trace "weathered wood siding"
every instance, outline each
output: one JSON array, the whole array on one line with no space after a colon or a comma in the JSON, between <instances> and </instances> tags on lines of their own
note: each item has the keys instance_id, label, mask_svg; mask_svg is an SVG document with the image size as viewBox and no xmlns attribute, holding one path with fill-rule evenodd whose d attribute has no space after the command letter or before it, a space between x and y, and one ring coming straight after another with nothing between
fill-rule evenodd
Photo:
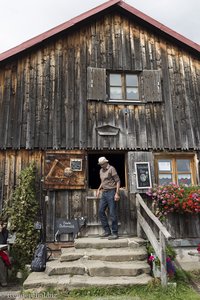
<instances>
[{"instance_id":1,"label":"weathered wood siding","mask_svg":"<svg viewBox=\"0 0 200 300\"><path fill-rule=\"evenodd\" d=\"M200 214L195 215L187 214L172 214L166 217L165 225L168 231L169 231L173 238L177 239L192 238L199 238L200 218Z\"/></svg>"},{"instance_id":2,"label":"weathered wood siding","mask_svg":"<svg viewBox=\"0 0 200 300\"><path fill-rule=\"evenodd\" d=\"M12 193L15 187L19 182L19 176L21 171L28 166L31 162L35 162L37 175L36 173L37 194L38 200L39 203L43 196L42 188L43 166L44 155L42 151L31 151L23 150L19 151L15 150L9 150L5 151L0 151L0 211L1 213L4 201L10 201Z\"/></svg>"},{"instance_id":3,"label":"weathered wood siding","mask_svg":"<svg viewBox=\"0 0 200 300\"><path fill-rule=\"evenodd\" d=\"M156 33L146 29L133 20L118 13L110 13L88 23L54 38L38 48L27 51L0 66L0 149L8 148L17 149L23 148L30 149L61 149L88 148L99 149L103 148L118 149L200 149L200 60L182 48L177 46ZM102 101L87 100L87 67L104 68L110 70L127 70L131 71L154 70L161 70L162 80L162 103L150 103L134 105L109 105ZM99 136L95 128L107 124L121 128L117 136Z\"/></svg>"},{"instance_id":4,"label":"weathered wood siding","mask_svg":"<svg viewBox=\"0 0 200 300\"><path fill-rule=\"evenodd\" d=\"M56 220L65 220L80 217L86 217L87 223L87 227L79 234L84 235L91 235L98 234L102 233L102 227L99 219L98 212L99 202L100 200L95 197L96 191L92 190L86 191L87 190L81 191L72 191L68 190L64 191L55 190L53 191L48 191L48 200L45 205L46 209L46 236L48 241L54 241L56 230ZM136 219L135 204L135 200L133 195L131 195L131 199L129 199L127 190L123 189L124 190L120 190L120 200L117 205L118 207L118 213L119 235L136 235ZM67 237L63 237L65 241ZM72 238L69 235L68 239Z\"/></svg>"}]
</instances>

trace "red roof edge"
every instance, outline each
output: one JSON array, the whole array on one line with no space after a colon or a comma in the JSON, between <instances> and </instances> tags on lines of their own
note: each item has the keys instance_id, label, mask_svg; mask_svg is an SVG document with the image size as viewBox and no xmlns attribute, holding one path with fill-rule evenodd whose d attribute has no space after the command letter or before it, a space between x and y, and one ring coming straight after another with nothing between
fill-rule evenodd
<instances>
[{"instance_id":1,"label":"red roof edge","mask_svg":"<svg viewBox=\"0 0 200 300\"><path fill-rule=\"evenodd\" d=\"M118 4L127 11L133 14L142 20L145 21L163 32L172 37L178 41L200 52L200 45L183 36L175 31L166 26L152 18L133 7L129 5L124 2L122 2Z\"/></svg>"},{"instance_id":2,"label":"red roof edge","mask_svg":"<svg viewBox=\"0 0 200 300\"><path fill-rule=\"evenodd\" d=\"M26 41L21 44L6 51L0 54L0 62L31 47L36 45L41 42L51 37L56 34L61 32L69 28L86 19L110 7L121 2L121 0L110 0L92 9L73 18L68 21L61 24L41 34Z\"/></svg>"},{"instance_id":3,"label":"red roof edge","mask_svg":"<svg viewBox=\"0 0 200 300\"><path fill-rule=\"evenodd\" d=\"M63 31L92 16L116 4L121 7L128 12L134 15L143 21L144 21L154 27L171 37L194 50L200 53L200 45L192 41L171 29L161 23L150 17L121 0L110 0L106 2L84 13L83 13L76 17L41 34L35 37L30 39L23 43L0 54L0 62L21 52L36 45L49 38Z\"/></svg>"}]
</instances>

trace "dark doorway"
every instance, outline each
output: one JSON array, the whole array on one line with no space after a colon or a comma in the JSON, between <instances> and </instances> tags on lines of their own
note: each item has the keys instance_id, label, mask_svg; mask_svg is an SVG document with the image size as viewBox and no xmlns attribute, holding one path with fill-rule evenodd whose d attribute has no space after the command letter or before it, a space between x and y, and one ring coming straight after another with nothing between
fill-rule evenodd
<instances>
[{"instance_id":1,"label":"dark doorway","mask_svg":"<svg viewBox=\"0 0 200 300\"><path fill-rule=\"evenodd\" d=\"M112 153L100 153L96 154L88 154L88 185L90 189L96 189L98 188L100 184L100 180L99 175L100 167L98 164L98 158L102 156L104 156L109 160L109 164L115 167L120 178L121 183L121 187L126 187L125 178L125 154L123 153L118 154Z\"/></svg>"}]
</instances>

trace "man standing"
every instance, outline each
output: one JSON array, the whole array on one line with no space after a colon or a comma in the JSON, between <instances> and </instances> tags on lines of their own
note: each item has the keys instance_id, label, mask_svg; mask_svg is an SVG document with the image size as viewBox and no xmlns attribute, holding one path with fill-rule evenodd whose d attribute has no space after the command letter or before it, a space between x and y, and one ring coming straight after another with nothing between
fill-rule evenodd
<instances>
[{"instance_id":1,"label":"man standing","mask_svg":"<svg viewBox=\"0 0 200 300\"><path fill-rule=\"evenodd\" d=\"M100 175L101 183L97 191L97 197L99 197L100 191L101 189L102 191L102 195L100 200L99 209L99 215L104 231L104 233L100 236L103 237L108 237L108 239L113 240L118 238L118 229L117 206L117 201L119 201L120 196L119 198L120 179L117 173L115 168L113 166L109 165L108 161L105 157L101 157L98 159L98 163L101 167L100 171ZM107 216L105 212L108 207L109 209L109 213L112 223L112 233L111 235L111 230L109 225Z\"/></svg>"}]
</instances>

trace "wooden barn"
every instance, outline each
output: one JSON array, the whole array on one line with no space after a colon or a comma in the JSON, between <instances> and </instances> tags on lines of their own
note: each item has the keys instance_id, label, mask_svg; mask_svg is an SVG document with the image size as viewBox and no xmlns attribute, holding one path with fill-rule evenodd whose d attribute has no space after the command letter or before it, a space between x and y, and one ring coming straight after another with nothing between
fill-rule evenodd
<instances>
[{"instance_id":1,"label":"wooden barn","mask_svg":"<svg viewBox=\"0 0 200 300\"><path fill-rule=\"evenodd\" d=\"M144 194L153 183L164 184L172 181L192 185L199 184L200 130L200 46L184 37L120 0L111 0L12 49L0 54L0 210L18 181L19 172L32 161L36 162L38 174L39 197L43 207L47 241L54 241L57 225L67 220L82 216L87 217L87 227L81 235L97 234L101 232L98 215L98 200L95 196L99 183L99 174L98 157L104 156L117 168L121 181L119 211L120 235L136 235L136 205L135 196L137 192ZM183 230L182 220L176 220L176 226L172 229L174 238L199 238L200 219L196 216L192 224Z\"/></svg>"}]
</instances>

